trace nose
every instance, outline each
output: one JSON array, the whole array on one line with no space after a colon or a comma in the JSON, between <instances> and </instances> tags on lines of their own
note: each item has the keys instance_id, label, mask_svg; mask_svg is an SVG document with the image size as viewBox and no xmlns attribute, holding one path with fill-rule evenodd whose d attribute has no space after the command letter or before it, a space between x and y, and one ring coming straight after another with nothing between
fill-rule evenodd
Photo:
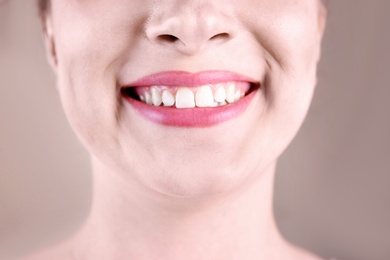
<instances>
[{"instance_id":1,"label":"nose","mask_svg":"<svg viewBox=\"0 0 390 260\"><path fill-rule=\"evenodd\" d=\"M193 55L208 46L219 45L227 42L234 38L238 31L238 26L232 16L222 11L220 7L213 5L211 0L197 0L187 1L179 0L174 2L172 6L160 5L151 16L146 27L146 35L151 42L162 45L167 45L186 55Z\"/></svg>"}]
</instances>

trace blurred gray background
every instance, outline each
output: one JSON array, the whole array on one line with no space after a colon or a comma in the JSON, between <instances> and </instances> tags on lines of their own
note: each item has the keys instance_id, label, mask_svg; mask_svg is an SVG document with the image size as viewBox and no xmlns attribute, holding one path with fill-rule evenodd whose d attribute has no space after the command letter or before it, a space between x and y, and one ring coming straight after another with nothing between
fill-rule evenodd
<instances>
[{"instance_id":1,"label":"blurred gray background","mask_svg":"<svg viewBox=\"0 0 390 260\"><path fill-rule=\"evenodd\" d=\"M297 137L280 160L276 182L275 211L279 225L286 238L325 257L333 256L341 260L390 260L390 134L390 50L390 0L336 0L331 2L328 25L323 48L323 58L319 67L319 83L309 115ZM0 8L0 260L15 259L21 255L68 236L80 226L88 211L91 187L91 180L88 156L69 127L63 114L55 86L55 78L46 62L38 19L33 0L6 0Z\"/></svg>"}]
</instances>

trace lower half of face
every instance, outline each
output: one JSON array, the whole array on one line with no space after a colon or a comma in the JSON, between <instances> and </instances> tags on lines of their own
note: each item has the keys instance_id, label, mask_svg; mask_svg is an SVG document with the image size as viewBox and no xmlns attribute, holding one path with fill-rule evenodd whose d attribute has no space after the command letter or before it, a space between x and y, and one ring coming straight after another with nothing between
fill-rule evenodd
<instances>
[{"instance_id":1,"label":"lower half of face","mask_svg":"<svg viewBox=\"0 0 390 260\"><path fill-rule=\"evenodd\" d=\"M60 0L53 2L50 19L58 64L58 86L65 111L72 125L90 152L124 181L130 181L164 194L175 196L204 196L235 190L254 178L261 178L263 172L274 163L295 135L303 121L311 100L316 79L316 65L319 57L321 33L319 22L319 4L311 0L296 1L290 0L244 0L239 3L235 0L189 1L169 0L165 1L115 0L115 4L104 1L70 1Z\"/></svg>"}]
</instances>

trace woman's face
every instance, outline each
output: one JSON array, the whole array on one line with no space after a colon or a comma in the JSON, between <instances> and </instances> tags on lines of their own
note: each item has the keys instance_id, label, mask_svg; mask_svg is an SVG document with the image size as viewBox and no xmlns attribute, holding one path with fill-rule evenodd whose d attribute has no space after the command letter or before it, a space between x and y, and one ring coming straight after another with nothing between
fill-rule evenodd
<instances>
[{"instance_id":1,"label":"woman's face","mask_svg":"<svg viewBox=\"0 0 390 260\"><path fill-rule=\"evenodd\" d=\"M300 126L308 109L316 82L316 67L320 54L320 44L325 18L324 11L319 2L314 0L157 0L57 0L52 2L50 13L47 20L47 34L48 46L58 79L58 87L66 114L73 127L90 152L108 169L121 177L123 181L133 181L160 193L176 196L203 196L233 190L258 177L271 166L293 138ZM227 94L228 102L210 100L210 95L216 100L224 97L223 90L217 90L221 85ZM244 98L232 91L234 87L247 93ZM204 85L210 85L201 89L202 94L195 93ZM196 106L217 106L204 109ZM165 103L161 103L159 95L163 97Z\"/></svg>"}]
</instances>

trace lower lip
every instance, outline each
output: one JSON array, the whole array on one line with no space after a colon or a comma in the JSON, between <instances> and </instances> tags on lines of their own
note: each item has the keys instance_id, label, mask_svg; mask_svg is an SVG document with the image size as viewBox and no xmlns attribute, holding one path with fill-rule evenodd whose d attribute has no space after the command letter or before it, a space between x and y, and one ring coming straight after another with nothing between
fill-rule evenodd
<instances>
[{"instance_id":1,"label":"lower lip","mask_svg":"<svg viewBox=\"0 0 390 260\"><path fill-rule=\"evenodd\" d=\"M199 107L184 109L179 109L171 107L164 107L162 106L158 107L146 104L127 96L123 96L140 114L149 120L162 125L180 127L196 127L201 128L214 126L240 116L247 108L258 90L256 90L234 103L220 107L210 108L197 108Z\"/></svg>"}]
</instances>

